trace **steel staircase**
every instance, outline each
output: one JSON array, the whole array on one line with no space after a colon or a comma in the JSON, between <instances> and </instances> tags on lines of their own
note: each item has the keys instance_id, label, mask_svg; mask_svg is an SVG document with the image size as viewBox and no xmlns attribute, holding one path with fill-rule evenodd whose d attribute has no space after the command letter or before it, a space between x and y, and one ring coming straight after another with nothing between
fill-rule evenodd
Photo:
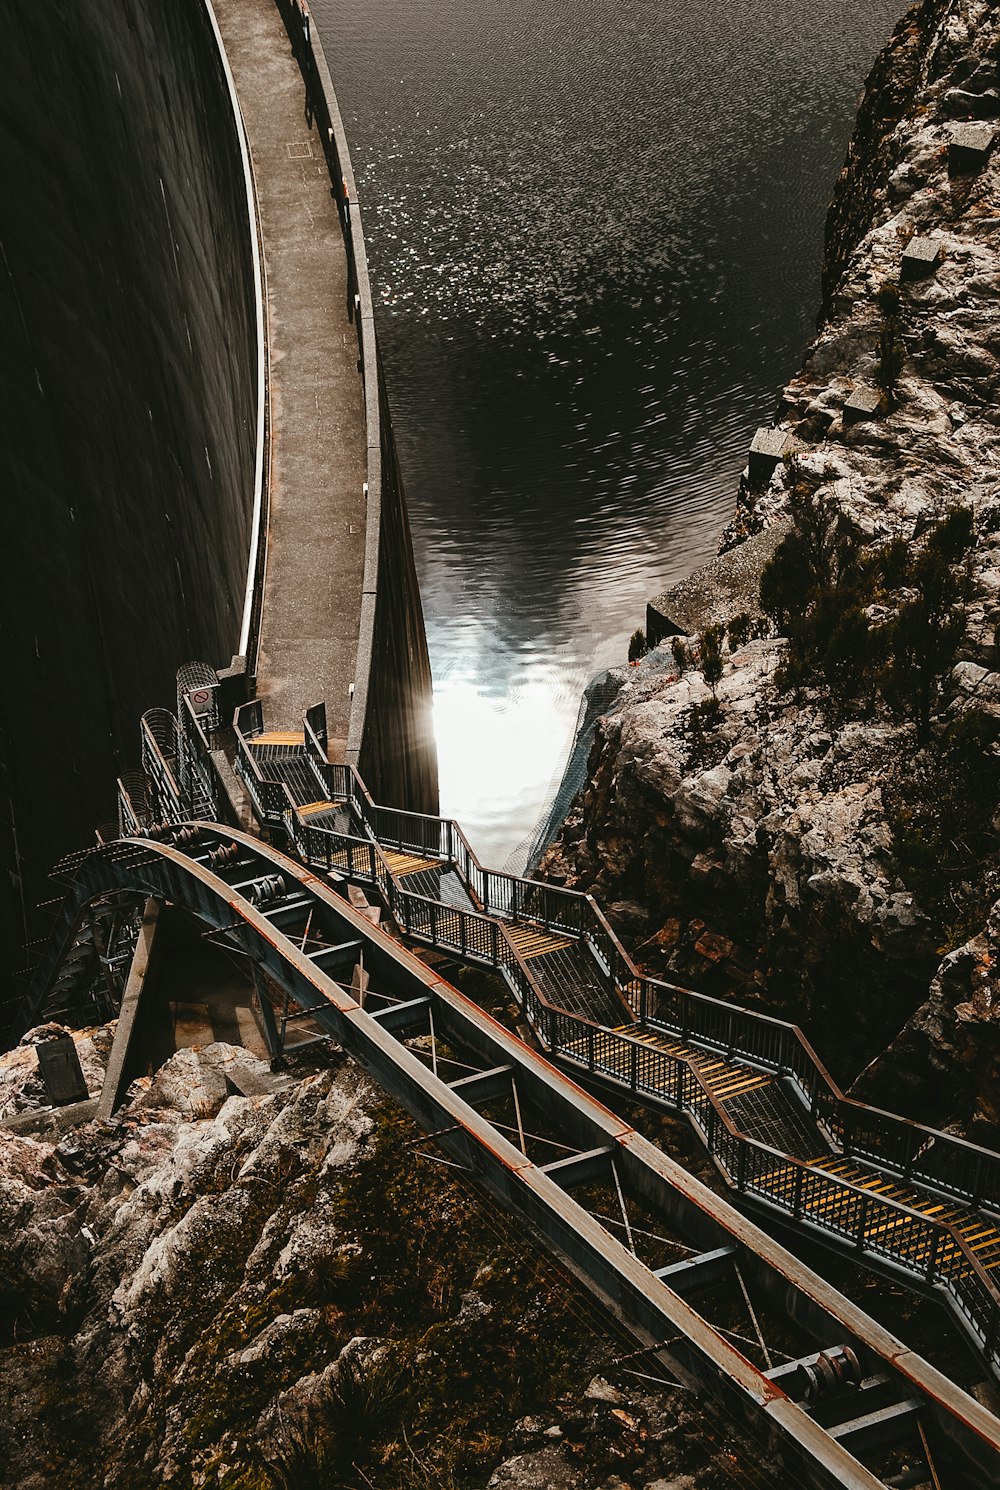
<instances>
[{"instance_id":1,"label":"steel staircase","mask_svg":"<svg viewBox=\"0 0 1000 1490\"><path fill-rule=\"evenodd\" d=\"M1000 1352L1000 1155L845 1098L795 1026L640 975L591 897L483 868L455 822L386 808L372 801L356 771L327 761L322 706L308 712L303 730L267 729L259 701L236 711L235 766L263 831L282 836L302 862L362 887L378 898L406 941L501 974L550 1059L574 1075L607 1091L686 1114L741 1207L793 1224L828 1244L850 1251L912 1287L939 1291L978 1352L997 1371ZM203 803L212 745L204 702L200 714L183 698L174 736L161 721L142 733L151 807L169 825ZM47 950L35 982L34 1007L39 1013L81 1007L94 993L100 963L83 925L63 927L62 956ZM185 790L176 761L197 762L194 785ZM133 833L158 832L150 821L134 823Z\"/></svg>"},{"instance_id":2,"label":"steel staircase","mask_svg":"<svg viewBox=\"0 0 1000 1490\"><path fill-rule=\"evenodd\" d=\"M24 1020L30 1021L54 987L92 904L134 905L149 897L182 907L252 969L264 1028L274 1054L305 1040L332 1037L417 1120L432 1144L552 1249L637 1339L642 1365L708 1394L786 1483L822 1490L866 1490L939 1481L955 1490L988 1490L1000 1474L1000 1425L994 1417L719 1198L489 1017L325 884L314 870L237 830L216 824L179 824L73 856L59 868L68 890ZM632 1019L631 1030L606 1029L556 1010L564 1062L613 1063L624 1047L651 1077L667 1067L684 1075L691 1110L711 1128L711 1114L788 1090L793 1078L756 1068L754 1063ZM531 956L512 965L530 967L552 955L545 940L579 941L523 920L500 926L489 917L509 987L521 986L508 972L518 939ZM777 1194L793 1161L761 1144L762 1173ZM850 1183L815 1170L826 1186Z\"/></svg>"},{"instance_id":3,"label":"steel staircase","mask_svg":"<svg viewBox=\"0 0 1000 1490\"><path fill-rule=\"evenodd\" d=\"M1000 1156L844 1098L796 1027L640 976L592 898L483 868L454 822L387 809L371 801L357 772L327 762L320 710L311 710L302 733L268 730L256 701L236 713L237 765L263 827L282 831L302 860L374 891L407 940L502 973L545 1049L557 1063L605 1088L686 1113L743 1206L790 1221L828 1244L845 1247L913 1287L940 1289L966 1333L993 1364L1000 1347Z\"/></svg>"}]
</instances>

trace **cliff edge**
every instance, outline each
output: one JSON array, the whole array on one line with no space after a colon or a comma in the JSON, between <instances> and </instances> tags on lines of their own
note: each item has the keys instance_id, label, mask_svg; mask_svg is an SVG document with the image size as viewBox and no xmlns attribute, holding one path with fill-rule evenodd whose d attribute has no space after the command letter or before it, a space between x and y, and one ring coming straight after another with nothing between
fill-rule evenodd
<instances>
[{"instance_id":1,"label":"cliff edge","mask_svg":"<svg viewBox=\"0 0 1000 1490\"><path fill-rule=\"evenodd\" d=\"M631 1349L608 1336L590 1302L494 1208L479 1201L424 1149L420 1132L386 1102L332 1044L293 1055L279 1075L244 1049L220 1042L178 1050L154 1076L138 1078L117 1114L56 1134L40 1123L16 1133L1 1123L15 1113L27 1118L40 1093L32 1042L39 1030L0 1059L0 1471L4 1490L123 1490L167 1484L192 1490L287 1490L297 1486L389 1486L404 1490L586 1490L599 1485L715 1490L728 1482L733 1442L687 1393L635 1377ZM99 1085L114 1032L106 1027L73 1033L88 1079Z\"/></svg>"},{"instance_id":2,"label":"cliff edge","mask_svg":"<svg viewBox=\"0 0 1000 1490\"><path fill-rule=\"evenodd\" d=\"M837 1076L867 1098L991 1140L1000 1132L1000 985L997 978L1000 685L1000 213L1000 9L984 0L926 0L906 13L872 71L828 221L823 313L801 370L780 395L776 436L747 470L720 550L738 568L747 538L772 533L779 562L764 565L763 600L718 629L719 561L685 588L682 625L637 665L597 732L586 785L541 866L543 876L597 894L648 970L799 1021Z\"/></svg>"}]
</instances>

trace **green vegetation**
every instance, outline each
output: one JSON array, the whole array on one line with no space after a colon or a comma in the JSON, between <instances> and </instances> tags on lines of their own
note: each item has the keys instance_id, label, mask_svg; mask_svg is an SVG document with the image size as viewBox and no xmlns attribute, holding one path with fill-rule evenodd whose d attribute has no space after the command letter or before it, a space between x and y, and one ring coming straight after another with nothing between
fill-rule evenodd
<instances>
[{"instance_id":1,"label":"green vegetation","mask_svg":"<svg viewBox=\"0 0 1000 1490\"><path fill-rule=\"evenodd\" d=\"M731 650L737 650L745 646L756 632L756 626L754 620L748 613L744 611L731 618L727 623L726 632Z\"/></svg>"},{"instance_id":2,"label":"green vegetation","mask_svg":"<svg viewBox=\"0 0 1000 1490\"><path fill-rule=\"evenodd\" d=\"M808 483L798 478L792 488L793 526L763 571L760 587L761 609L788 638L788 649L777 680L780 687L800 687L808 682L827 687L837 698L850 697L857 688L867 660L867 623L858 617L861 599L858 536L830 499L818 495Z\"/></svg>"},{"instance_id":3,"label":"green vegetation","mask_svg":"<svg viewBox=\"0 0 1000 1490\"><path fill-rule=\"evenodd\" d=\"M671 652L678 670L678 674L682 676L691 662L691 655L685 638L679 635L671 636L670 643Z\"/></svg>"},{"instance_id":4,"label":"green vegetation","mask_svg":"<svg viewBox=\"0 0 1000 1490\"><path fill-rule=\"evenodd\" d=\"M684 771L707 770L719 763L729 746L715 730L721 711L718 701L714 697L692 705L687 714L686 727L688 748L684 764Z\"/></svg>"},{"instance_id":5,"label":"green vegetation","mask_svg":"<svg viewBox=\"0 0 1000 1490\"><path fill-rule=\"evenodd\" d=\"M793 526L763 572L760 589L761 607L788 639L788 649L775 679L780 689L819 688L836 714L854 703L870 709L877 695L897 714L913 720L921 746L929 741L932 717L961 642L968 585L965 562L973 540L972 513L964 507L954 507L912 546L899 539L863 548L858 535L829 499L800 484L794 495Z\"/></svg>"},{"instance_id":6,"label":"green vegetation","mask_svg":"<svg viewBox=\"0 0 1000 1490\"><path fill-rule=\"evenodd\" d=\"M689 743L684 770L706 769L718 762L720 747L724 754L725 746L713 733L721 717L721 708L717 695L717 687L723 672L722 646L726 633L726 627L716 625L706 629L697 640L695 649L689 649L681 638L674 638L672 644L680 673L687 666L697 666L711 692L711 697L693 705L688 709L685 724Z\"/></svg>"},{"instance_id":7,"label":"green vegetation","mask_svg":"<svg viewBox=\"0 0 1000 1490\"><path fill-rule=\"evenodd\" d=\"M929 740L931 714L944 676L954 663L965 622L963 603L968 593L968 578L962 566L973 540L972 513L967 509L955 508L930 531L923 549L902 574L907 589L888 637L889 666L886 672L886 695L915 721L919 741L924 745Z\"/></svg>"},{"instance_id":8,"label":"green vegetation","mask_svg":"<svg viewBox=\"0 0 1000 1490\"><path fill-rule=\"evenodd\" d=\"M963 943L981 927L991 905L1000 895L1000 837L992 824L1000 804L1000 774L992 749L998 736L997 720L983 711L971 708L947 725L930 746L901 761L882 792L899 870L930 918L942 954Z\"/></svg>"},{"instance_id":9,"label":"green vegetation","mask_svg":"<svg viewBox=\"0 0 1000 1490\"><path fill-rule=\"evenodd\" d=\"M722 644L725 634L724 626L715 625L708 628L702 634L699 640L699 668L706 683L711 689L713 701L717 706L717 687L723 673Z\"/></svg>"}]
</instances>

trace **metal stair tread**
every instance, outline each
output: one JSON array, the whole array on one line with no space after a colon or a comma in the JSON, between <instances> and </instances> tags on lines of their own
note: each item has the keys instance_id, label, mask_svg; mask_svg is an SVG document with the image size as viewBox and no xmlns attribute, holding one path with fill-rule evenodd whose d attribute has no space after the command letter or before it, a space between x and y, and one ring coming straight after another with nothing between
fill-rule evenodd
<instances>
[{"instance_id":1,"label":"metal stair tread","mask_svg":"<svg viewBox=\"0 0 1000 1490\"><path fill-rule=\"evenodd\" d=\"M315 801L303 804L297 804L297 813L303 817L310 817L320 813L328 812L335 809L337 804L332 801L323 799L319 799Z\"/></svg>"},{"instance_id":2,"label":"metal stair tread","mask_svg":"<svg viewBox=\"0 0 1000 1490\"><path fill-rule=\"evenodd\" d=\"M404 877L409 874L442 867L439 861L420 857L408 853L382 848L381 852L387 866L392 874L397 877Z\"/></svg>"},{"instance_id":3,"label":"metal stair tread","mask_svg":"<svg viewBox=\"0 0 1000 1490\"><path fill-rule=\"evenodd\" d=\"M273 746L304 747L305 743L304 732L298 731L269 730L252 737L246 743L252 747Z\"/></svg>"},{"instance_id":4,"label":"metal stair tread","mask_svg":"<svg viewBox=\"0 0 1000 1490\"><path fill-rule=\"evenodd\" d=\"M504 923L504 932L523 958L539 957L551 952L560 951L575 944L571 939L543 931L535 927L516 923Z\"/></svg>"}]
</instances>

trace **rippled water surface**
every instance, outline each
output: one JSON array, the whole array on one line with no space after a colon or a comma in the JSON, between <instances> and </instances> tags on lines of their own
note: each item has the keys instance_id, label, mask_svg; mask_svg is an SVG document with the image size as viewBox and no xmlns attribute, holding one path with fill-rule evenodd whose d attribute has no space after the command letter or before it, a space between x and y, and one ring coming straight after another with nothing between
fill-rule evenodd
<instances>
[{"instance_id":1,"label":"rippled water surface","mask_svg":"<svg viewBox=\"0 0 1000 1490\"><path fill-rule=\"evenodd\" d=\"M582 687L596 668L623 660L629 633L644 620L645 601L714 553L755 426L772 418L776 392L798 364L818 305L823 220L866 72L902 7L899 0L707 0L699 6L638 0L314 0L357 172L392 407L407 489L433 667L444 812L459 817L488 862L517 861L569 747Z\"/></svg>"}]
</instances>

